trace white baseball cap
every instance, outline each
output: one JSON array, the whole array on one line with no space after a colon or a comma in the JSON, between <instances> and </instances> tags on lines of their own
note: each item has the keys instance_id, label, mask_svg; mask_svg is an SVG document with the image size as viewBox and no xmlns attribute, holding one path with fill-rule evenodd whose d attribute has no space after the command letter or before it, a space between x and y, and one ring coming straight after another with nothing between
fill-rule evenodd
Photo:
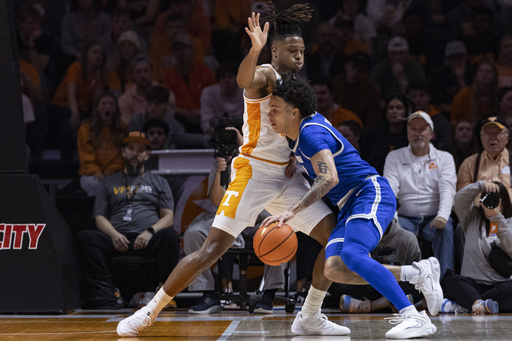
<instances>
[{"instance_id":1,"label":"white baseball cap","mask_svg":"<svg viewBox=\"0 0 512 341\"><path fill-rule=\"evenodd\" d=\"M410 122L414 119L416 118L420 118L427 122L431 128L432 131L434 131L434 126L433 122L431 118L426 112L420 111L416 111L408 116L407 122L409 123Z\"/></svg>"}]
</instances>

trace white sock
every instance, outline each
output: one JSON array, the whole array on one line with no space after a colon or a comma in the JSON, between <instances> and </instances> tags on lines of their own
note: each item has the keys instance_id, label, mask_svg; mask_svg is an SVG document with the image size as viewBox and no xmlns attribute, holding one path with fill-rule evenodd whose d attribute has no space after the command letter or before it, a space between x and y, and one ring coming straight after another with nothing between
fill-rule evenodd
<instances>
[{"instance_id":1,"label":"white sock","mask_svg":"<svg viewBox=\"0 0 512 341\"><path fill-rule=\"evenodd\" d=\"M311 286L304 302L301 311L303 316L306 317L315 315L320 310L325 296L327 292L316 289L312 286Z\"/></svg>"},{"instance_id":2,"label":"white sock","mask_svg":"<svg viewBox=\"0 0 512 341\"><path fill-rule=\"evenodd\" d=\"M421 275L420 274L420 269L417 267L410 265L405 265L401 267L400 279L401 281L410 282L413 277Z\"/></svg>"},{"instance_id":3,"label":"white sock","mask_svg":"<svg viewBox=\"0 0 512 341\"><path fill-rule=\"evenodd\" d=\"M156 319L156 317L167 304L171 301L173 297L169 296L164 290L162 286L155 295L153 299L147 304L147 308L151 310L152 312Z\"/></svg>"},{"instance_id":4,"label":"white sock","mask_svg":"<svg viewBox=\"0 0 512 341\"><path fill-rule=\"evenodd\" d=\"M404 308L399 312L402 314L408 315L415 314L419 314L417 310L414 305L411 305Z\"/></svg>"}]
</instances>

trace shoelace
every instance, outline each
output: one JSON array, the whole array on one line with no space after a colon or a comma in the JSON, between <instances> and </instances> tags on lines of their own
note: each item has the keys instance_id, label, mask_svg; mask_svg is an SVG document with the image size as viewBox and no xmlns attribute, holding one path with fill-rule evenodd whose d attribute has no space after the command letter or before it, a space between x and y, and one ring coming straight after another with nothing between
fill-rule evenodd
<instances>
[{"instance_id":1,"label":"shoelace","mask_svg":"<svg viewBox=\"0 0 512 341\"><path fill-rule=\"evenodd\" d=\"M399 313L395 313L393 317L388 317L383 319L388 320L389 320L389 323L392 324L398 324L411 317L408 315Z\"/></svg>"},{"instance_id":2,"label":"shoelace","mask_svg":"<svg viewBox=\"0 0 512 341\"><path fill-rule=\"evenodd\" d=\"M143 319L141 324L136 323L136 319L128 320L127 323L132 326L138 331L142 328L140 327L147 327L151 325L152 323L150 316L145 316Z\"/></svg>"}]
</instances>

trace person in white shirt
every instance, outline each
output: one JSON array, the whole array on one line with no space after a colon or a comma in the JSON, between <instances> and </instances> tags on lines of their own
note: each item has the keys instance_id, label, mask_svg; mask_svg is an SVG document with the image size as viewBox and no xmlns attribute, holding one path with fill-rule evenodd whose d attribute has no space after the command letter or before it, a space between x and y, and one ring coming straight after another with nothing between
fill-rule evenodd
<instances>
[{"instance_id":1,"label":"person in white shirt","mask_svg":"<svg viewBox=\"0 0 512 341\"><path fill-rule=\"evenodd\" d=\"M429 115L422 111L417 111L408 116L407 131L409 146L390 152L386 158L384 168L384 175L388 180L399 201L398 213L400 225L411 232L422 235L423 239L432 243L434 256L438 258L441 266L441 277L447 269L454 269L454 252L453 223L450 217L457 178L453 156L447 152L436 149L430 142L433 136L434 125Z\"/></svg>"}]
</instances>

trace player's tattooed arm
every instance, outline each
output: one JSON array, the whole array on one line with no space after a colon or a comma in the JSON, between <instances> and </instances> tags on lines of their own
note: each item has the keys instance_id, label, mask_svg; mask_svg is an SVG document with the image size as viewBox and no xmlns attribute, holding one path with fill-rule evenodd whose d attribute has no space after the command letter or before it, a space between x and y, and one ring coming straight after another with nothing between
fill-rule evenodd
<instances>
[{"instance_id":1,"label":"player's tattooed arm","mask_svg":"<svg viewBox=\"0 0 512 341\"><path fill-rule=\"evenodd\" d=\"M321 199L325 195L338 183L338 178L334 160L329 150L323 150L312 157L311 161L317 175L309 191L296 203L288 210L292 212L297 213L311 205L316 201Z\"/></svg>"}]
</instances>

